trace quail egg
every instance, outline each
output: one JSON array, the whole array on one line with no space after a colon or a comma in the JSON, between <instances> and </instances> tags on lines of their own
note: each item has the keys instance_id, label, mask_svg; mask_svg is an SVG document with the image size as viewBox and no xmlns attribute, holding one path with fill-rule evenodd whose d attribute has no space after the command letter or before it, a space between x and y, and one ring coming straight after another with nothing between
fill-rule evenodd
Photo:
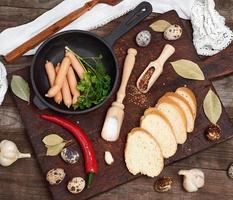
<instances>
[{"instance_id":1,"label":"quail egg","mask_svg":"<svg viewBox=\"0 0 233 200\"><path fill-rule=\"evenodd\" d=\"M136 37L136 42L138 46L143 47L148 46L151 40L151 34L148 30L144 30L140 32L139 32Z\"/></svg>"},{"instance_id":2,"label":"quail egg","mask_svg":"<svg viewBox=\"0 0 233 200\"><path fill-rule=\"evenodd\" d=\"M63 169L61 168L55 168L57 169L53 169L49 171L48 172L46 178L46 179L49 183L51 185L57 185L61 183L65 177L65 173Z\"/></svg>"},{"instance_id":3,"label":"quail egg","mask_svg":"<svg viewBox=\"0 0 233 200\"><path fill-rule=\"evenodd\" d=\"M176 40L180 38L182 34L182 28L178 25L172 25L168 27L164 32L164 38L167 40Z\"/></svg>"},{"instance_id":4,"label":"quail egg","mask_svg":"<svg viewBox=\"0 0 233 200\"><path fill-rule=\"evenodd\" d=\"M82 192L82 191L85 187L85 180L81 177L74 177L73 179L68 182L67 188L69 191L70 192L73 194L76 194Z\"/></svg>"},{"instance_id":5,"label":"quail egg","mask_svg":"<svg viewBox=\"0 0 233 200\"><path fill-rule=\"evenodd\" d=\"M74 163L78 162L80 156L79 155L78 151L75 150L71 148L64 148L61 152L61 156L64 161L70 164L76 164Z\"/></svg>"}]
</instances>

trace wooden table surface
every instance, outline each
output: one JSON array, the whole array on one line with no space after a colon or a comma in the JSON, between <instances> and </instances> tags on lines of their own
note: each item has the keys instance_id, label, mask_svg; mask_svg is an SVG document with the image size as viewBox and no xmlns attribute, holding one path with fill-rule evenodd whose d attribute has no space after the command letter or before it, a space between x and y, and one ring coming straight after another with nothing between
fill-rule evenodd
<instances>
[{"instance_id":1,"label":"wooden table surface","mask_svg":"<svg viewBox=\"0 0 233 200\"><path fill-rule=\"evenodd\" d=\"M200 200L217 199L226 200L233 199L233 180L227 177L226 172L228 167L233 161L233 139L232 139L191 157L176 163L168 167L163 171L163 175L173 176L175 182L173 185L172 190L164 194L159 194L153 190L154 179L142 177L134 181L118 187L97 197L92 198L96 200L121 199L129 200L134 199L140 200L151 199L168 199L172 200L185 199L202 199ZM33 154L31 159L20 160L12 166L6 168L0 167L0 200L6 200L12 199L17 200L51 200L51 196L49 192L34 155ZM58 4L62 0L23 0L19 1L5 0L0 0L0 31L10 27L16 26L30 21L54 6ZM20 151L25 152L33 152L30 144L25 133L25 129L18 111L9 91L2 106L0 106L0 141L4 139L13 140L19 147ZM182 190L182 179L177 174L178 170L183 169L189 169L194 167L202 169L206 176L206 180L205 187L194 193L187 193ZM233 123L233 76L229 76L224 78L214 81L214 85ZM222 1L220 0L215 0L217 9L226 19L227 24L233 29L233 0ZM21 58L13 64L7 65L7 69L8 73L30 66L31 57ZM94 31L100 35L104 35L110 31L122 19L119 19L109 24ZM184 21L185 27L190 27L189 21Z\"/></svg>"}]
</instances>

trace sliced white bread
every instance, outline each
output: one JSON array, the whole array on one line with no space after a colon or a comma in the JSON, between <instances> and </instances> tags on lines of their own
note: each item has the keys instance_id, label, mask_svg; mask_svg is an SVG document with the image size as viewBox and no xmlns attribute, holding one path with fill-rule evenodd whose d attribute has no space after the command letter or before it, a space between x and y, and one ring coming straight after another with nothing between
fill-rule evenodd
<instances>
[{"instance_id":1,"label":"sliced white bread","mask_svg":"<svg viewBox=\"0 0 233 200\"><path fill-rule=\"evenodd\" d=\"M176 141L178 144L182 144L186 141L187 137L187 124L184 112L183 111L174 101L167 97L162 97L158 102L156 105L156 108L162 112L163 114L168 120L172 127L173 131L175 135Z\"/></svg>"},{"instance_id":2,"label":"sliced white bread","mask_svg":"<svg viewBox=\"0 0 233 200\"><path fill-rule=\"evenodd\" d=\"M191 107L194 118L195 120L196 116L197 108L197 103L196 98L193 92L189 88L185 87L181 87L179 88L174 92L180 95L181 96L186 99L190 106Z\"/></svg>"},{"instance_id":3,"label":"sliced white bread","mask_svg":"<svg viewBox=\"0 0 233 200\"><path fill-rule=\"evenodd\" d=\"M135 128L128 134L127 141L125 151L125 159L126 165L130 173L134 175L136 175L140 173L144 175L146 175L150 177L154 177L159 175L163 169L164 165L164 159L161 152L160 148L155 139L145 130L141 128Z\"/></svg>"},{"instance_id":4,"label":"sliced white bread","mask_svg":"<svg viewBox=\"0 0 233 200\"><path fill-rule=\"evenodd\" d=\"M148 131L155 139L159 145L162 152L162 154L164 158L168 158L174 155L177 149L177 145L175 137L171 126L169 122L165 116L159 111L155 110L141 118L141 120L140 127Z\"/></svg>"},{"instance_id":5,"label":"sliced white bread","mask_svg":"<svg viewBox=\"0 0 233 200\"><path fill-rule=\"evenodd\" d=\"M168 92L163 96L165 96L171 99L177 103L183 111L185 115L187 123L187 132L189 133L193 131L194 127L194 121L195 121L192 111L191 107L185 98L181 96L180 95L173 92Z\"/></svg>"}]
</instances>

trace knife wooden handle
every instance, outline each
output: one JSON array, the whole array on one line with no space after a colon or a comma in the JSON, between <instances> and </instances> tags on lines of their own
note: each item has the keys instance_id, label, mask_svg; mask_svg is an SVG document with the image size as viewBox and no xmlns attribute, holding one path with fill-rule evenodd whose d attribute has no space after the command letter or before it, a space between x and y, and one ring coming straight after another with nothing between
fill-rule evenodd
<instances>
[{"instance_id":1,"label":"knife wooden handle","mask_svg":"<svg viewBox=\"0 0 233 200\"><path fill-rule=\"evenodd\" d=\"M100 0L95 0L88 2L82 7L74 11L60 20L55 23L36 35L19 46L15 49L13 50L4 57L5 61L9 63L13 62L14 60L21 56L29 50L40 44L40 43L46 39L72 22L95 6L99 1Z\"/></svg>"},{"instance_id":2,"label":"knife wooden handle","mask_svg":"<svg viewBox=\"0 0 233 200\"><path fill-rule=\"evenodd\" d=\"M117 101L118 103L122 103L125 96L125 92L128 81L133 68L135 63L135 58L137 53L136 49L131 48L126 52L128 53L125 59L123 70L122 81L121 80L121 85L117 93Z\"/></svg>"}]
</instances>

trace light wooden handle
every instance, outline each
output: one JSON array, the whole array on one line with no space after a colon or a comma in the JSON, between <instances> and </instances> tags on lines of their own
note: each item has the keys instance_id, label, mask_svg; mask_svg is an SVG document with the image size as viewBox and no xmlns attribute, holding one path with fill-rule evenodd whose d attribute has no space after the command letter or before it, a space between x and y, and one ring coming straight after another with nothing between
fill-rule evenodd
<instances>
[{"instance_id":1,"label":"light wooden handle","mask_svg":"<svg viewBox=\"0 0 233 200\"><path fill-rule=\"evenodd\" d=\"M127 84L128 81L133 68L135 63L135 58L137 53L136 49L131 48L126 52L128 53L125 59L123 70L122 81L121 80L121 85L117 93L117 101L118 103L122 103L125 96L125 92Z\"/></svg>"},{"instance_id":2,"label":"light wooden handle","mask_svg":"<svg viewBox=\"0 0 233 200\"><path fill-rule=\"evenodd\" d=\"M16 59L21 56L28 51L38 45L47 38L63 28L75 20L89 10L95 6L99 1L100 0L94 0L89 2L88 2L82 7L74 11L60 20L55 23L36 35L19 46L15 49L13 50L4 57L5 60L9 63L13 62Z\"/></svg>"},{"instance_id":3,"label":"light wooden handle","mask_svg":"<svg viewBox=\"0 0 233 200\"><path fill-rule=\"evenodd\" d=\"M165 47L164 47L162 52L157 60L158 63L159 61L160 66L163 66L164 64L171 55L175 52L175 48L171 45L170 44L166 44Z\"/></svg>"}]
</instances>

